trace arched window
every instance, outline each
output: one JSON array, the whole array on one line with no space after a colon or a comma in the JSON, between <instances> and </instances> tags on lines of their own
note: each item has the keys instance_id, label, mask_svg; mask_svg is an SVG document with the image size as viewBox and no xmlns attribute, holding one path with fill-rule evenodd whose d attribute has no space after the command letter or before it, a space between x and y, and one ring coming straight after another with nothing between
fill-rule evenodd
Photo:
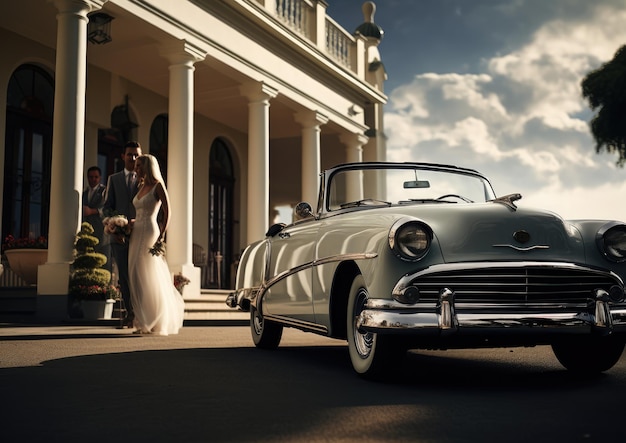
<instances>
[{"instance_id":1,"label":"arched window","mask_svg":"<svg viewBox=\"0 0 626 443\"><path fill-rule=\"evenodd\" d=\"M156 157L159 163L164 180L167 182L167 167L168 145L168 124L169 120L167 114L159 114L153 121L150 130L150 134L149 147L150 153Z\"/></svg>"},{"instance_id":2,"label":"arched window","mask_svg":"<svg viewBox=\"0 0 626 443\"><path fill-rule=\"evenodd\" d=\"M124 169L124 163L123 156L125 143L136 139L138 125L129 105L128 95L126 96L123 104L115 106L111 112L110 117L110 128L98 128L98 165L102 171L102 177L103 183L107 183L108 176Z\"/></svg>"},{"instance_id":3,"label":"arched window","mask_svg":"<svg viewBox=\"0 0 626 443\"><path fill-rule=\"evenodd\" d=\"M51 75L36 65L26 64L16 69L9 81L7 93L6 133L5 144L2 238L10 234L19 237L35 237L48 234L51 172L52 133L54 99L54 83Z\"/></svg>"}]
</instances>

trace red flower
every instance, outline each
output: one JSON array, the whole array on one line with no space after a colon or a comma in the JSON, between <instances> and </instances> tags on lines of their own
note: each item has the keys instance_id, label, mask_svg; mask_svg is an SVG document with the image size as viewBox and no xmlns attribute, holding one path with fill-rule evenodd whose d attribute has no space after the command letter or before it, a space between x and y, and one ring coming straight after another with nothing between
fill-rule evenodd
<instances>
[{"instance_id":1,"label":"red flower","mask_svg":"<svg viewBox=\"0 0 626 443\"><path fill-rule=\"evenodd\" d=\"M7 250L14 249L48 249L48 242L46 237L42 236L36 237L25 237L16 239L13 235L8 235L4 240L2 247L3 252Z\"/></svg>"}]
</instances>

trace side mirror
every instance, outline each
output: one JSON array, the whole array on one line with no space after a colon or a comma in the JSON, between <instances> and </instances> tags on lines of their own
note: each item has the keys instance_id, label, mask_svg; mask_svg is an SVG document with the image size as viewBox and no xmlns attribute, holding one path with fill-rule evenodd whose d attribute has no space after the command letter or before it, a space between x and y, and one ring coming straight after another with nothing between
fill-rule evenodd
<instances>
[{"instance_id":1,"label":"side mirror","mask_svg":"<svg viewBox=\"0 0 626 443\"><path fill-rule=\"evenodd\" d=\"M295 206L294 211L297 220L300 220L309 217L313 217L311 205L305 202L300 202Z\"/></svg>"}]
</instances>

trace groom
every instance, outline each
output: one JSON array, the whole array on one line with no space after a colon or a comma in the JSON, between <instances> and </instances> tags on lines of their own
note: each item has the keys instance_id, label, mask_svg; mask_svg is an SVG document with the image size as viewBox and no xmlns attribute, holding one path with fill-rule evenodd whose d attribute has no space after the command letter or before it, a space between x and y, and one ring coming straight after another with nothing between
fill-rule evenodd
<instances>
[{"instance_id":1,"label":"groom","mask_svg":"<svg viewBox=\"0 0 626 443\"><path fill-rule=\"evenodd\" d=\"M130 141L125 144L122 156L124 163L124 170L113 174L108 179L105 202L103 208L103 215L125 215L129 221L135 217L135 209L132 203L138 189L136 175L134 171L135 161L142 153L141 145L135 141ZM126 311L126 316L122 322L122 327L133 328L134 314L130 296L128 273L128 243L118 241L112 238L111 243L112 255L117 265L120 288Z\"/></svg>"}]
</instances>

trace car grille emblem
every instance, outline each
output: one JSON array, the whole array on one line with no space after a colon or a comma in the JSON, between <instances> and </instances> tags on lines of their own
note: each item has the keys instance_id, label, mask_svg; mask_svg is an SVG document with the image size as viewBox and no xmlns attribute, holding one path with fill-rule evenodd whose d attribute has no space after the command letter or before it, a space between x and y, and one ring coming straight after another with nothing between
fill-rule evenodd
<instances>
[{"instance_id":1,"label":"car grille emblem","mask_svg":"<svg viewBox=\"0 0 626 443\"><path fill-rule=\"evenodd\" d=\"M527 231L523 230L519 230L521 231L517 231L513 234L513 238L518 242L524 244L522 243L527 243L530 239L530 235Z\"/></svg>"}]
</instances>

